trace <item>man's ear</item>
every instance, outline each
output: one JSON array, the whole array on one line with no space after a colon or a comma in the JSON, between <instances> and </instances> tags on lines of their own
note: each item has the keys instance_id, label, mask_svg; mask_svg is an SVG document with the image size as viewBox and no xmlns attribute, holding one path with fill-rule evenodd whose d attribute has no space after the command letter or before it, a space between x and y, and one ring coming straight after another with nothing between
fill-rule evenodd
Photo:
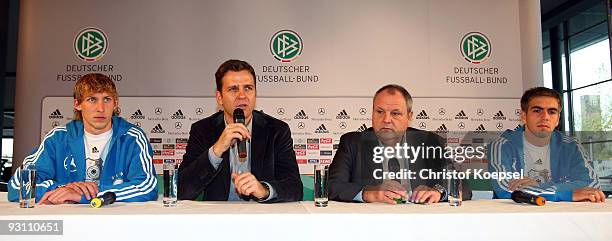
<instances>
[{"instance_id":1,"label":"man's ear","mask_svg":"<svg viewBox=\"0 0 612 241\"><path fill-rule=\"evenodd\" d=\"M222 95L220 91L216 91L216 99L218 106L221 106L222 108Z\"/></svg>"},{"instance_id":2,"label":"man's ear","mask_svg":"<svg viewBox=\"0 0 612 241\"><path fill-rule=\"evenodd\" d=\"M80 105L80 104L77 99L74 99L73 104L74 109L79 110L77 111L82 111L82 109Z\"/></svg>"},{"instance_id":3,"label":"man's ear","mask_svg":"<svg viewBox=\"0 0 612 241\"><path fill-rule=\"evenodd\" d=\"M560 122L561 112L559 112L558 116L556 117L558 117L556 121L557 123L555 127L553 128L558 128L560 124Z\"/></svg>"},{"instance_id":4,"label":"man's ear","mask_svg":"<svg viewBox=\"0 0 612 241\"><path fill-rule=\"evenodd\" d=\"M119 100L118 96L117 98L116 96L114 100L115 104L113 111L116 115L120 115Z\"/></svg>"},{"instance_id":5,"label":"man's ear","mask_svg":"<svg viewBox=\"0 0 612 241\"><path fill-rule=\"evenodd\" d=\"M520 115L521 121L524 122L522 123L526 125L527 124L526 121L526 117L527 113L525 111L521 110Z\"/></svg>"}]
</instances>

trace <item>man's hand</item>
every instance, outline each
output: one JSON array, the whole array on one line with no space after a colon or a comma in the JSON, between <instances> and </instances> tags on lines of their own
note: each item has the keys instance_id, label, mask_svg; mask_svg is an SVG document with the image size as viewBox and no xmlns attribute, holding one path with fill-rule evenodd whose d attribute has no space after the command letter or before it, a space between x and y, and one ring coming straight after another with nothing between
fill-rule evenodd
<instances>
[{"instance_id":1,"label":"man's hand","mask_svg":"<svg viewBox=\"0 0 612 241\"><path fill-rule=\"evenodd\" d=\"M92 182L74 182L66 185L66 187L72 188L80 194L85 196L87 200L91 200L92 198L96 197L99 191L99 189L96 183Z\"/></svg>"},{"instance_id":2,"label":"man's hand","mask_svg":"<svg viewBox=\"0 0 612 241\"><path fill-rule=\"evenodd\" d=\"M244 124L238 123L233 123L227 125L218 140L213 146L213 151L216 157L220 157L227 150L236 143L236 139L241 140L239 141L252 138L250 133Z\"/></svg>"},{"instance_id":3,"label":"man's hand","mask_svg":"<svg viewBox=\"0 0 612 241\"><path fill-rule=\"evenodd\" d=\"M385 180L382 184L374 186L366 186L362 193L362 198L364 202L379 202L393 204L397 204L394 199L402 198L407 201L407 192L403 186L399 182L392 180Z\"/></svg>"},{"instance_id":4,"label":"man's hand","mask_svg":"<svg viewBox=\"0 0 612 241\"><path fill-rule=\"evenodd\" d=\"M576 202L587 201L600 203L605 201L606 198L604 193L600 190L596 188L588 187L585 187L574 190L572 196L572 201Z\"/></svg>"},{"instance_id":5,"label":"man's hand","mask_svg":"<svg viewBox=\"0 0 612 241\"><path fill-rule=\"evenodd\" d=\"M512 191L520 189L524 187L530 186L534 186L535 187L539 186L539 183L534 179L527 177L527 178L512 180L508 183L509 187L509 190Z\"/></svg>"},{"instance_id":6,"label":"man's hand","mask_svg":"<svg viewBox=\"0 0 612 241\"><path fill-rule=\"evenodd\" d=\"M262 183L261 184L251 172L245 172L240 174L232 173L232 178L237 193L244 196L248 196L252 195L260 200L264 200L268 198L270 194L268 190L264 187Z\"/></svg>"},{"instance_id":7,"label":"man's hand","mask_svg":"<svg viewBox=\"0 0 612 241\"><path fill-rule=\"evenodd\" d=\"M416 203L425 203L430 204L439 202L441 198L441 194L438 190L428 187L424 185L421 185L416 188L413 191L410 201Z\"/></svg>"},{"instance_id":8,"label":"man's hand","mask_svg":"<svg viewBox=\"0 0 612 241\"><path fill-rule=\"evenodd\" d=\"M39 204L59 204L72 203L76 203L80 202L82 194L71 188L64 186L51 191L45 193L38 203Z\"/></svg>"}]
</instances>

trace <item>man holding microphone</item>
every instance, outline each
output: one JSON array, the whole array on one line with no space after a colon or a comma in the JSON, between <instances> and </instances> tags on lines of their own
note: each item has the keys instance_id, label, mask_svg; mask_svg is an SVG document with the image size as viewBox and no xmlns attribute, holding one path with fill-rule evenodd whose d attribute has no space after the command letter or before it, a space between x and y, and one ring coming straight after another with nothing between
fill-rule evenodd
<instances>
[{"instance_id":1,"label":"man holding microphone","mask_svg":"<svg viewBox=\"0 0 612 241\"><path fill-rule=\"evenodd\" d=\"M205 201L230 201L251 200L268 203L277 202L299 201L302 197L302 185L296 161L290 129L286 123L258 111L254 111L256 100L255 72L251 65L242 60L228 60L219 67L215 75L216 81L216 101L223 110L197 122L192 125L186 152L179 169L178 199L195 200L200 194Z\"/></svg>"}]
</instances>

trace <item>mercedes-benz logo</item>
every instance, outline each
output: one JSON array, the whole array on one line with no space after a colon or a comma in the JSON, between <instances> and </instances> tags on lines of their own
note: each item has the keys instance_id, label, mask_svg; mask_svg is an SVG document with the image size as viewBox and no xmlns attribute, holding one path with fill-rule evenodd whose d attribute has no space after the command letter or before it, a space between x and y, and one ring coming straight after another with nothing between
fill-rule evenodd
<instances>
[{"instance_id":1,"label":"mercedes-benz logo","mask_svg":"<svg viewBox=\"0 0 612 241\"><path fill-rule=\"evenodd\" d=\"M136 122L134 123L137 127L141 127L141 123L140 122Z\"/></svg>"},{"instance_id":2,"label":"mercedes-benz logo","mask_svg":"<svg viewBox=\"0 0 612 241\"><path fill-rule=\"evenodd\" d=\"M520 114L521 110L519 109L515 109L515 114L516 116L520 116Z\"/></svg>"},{"instance_id":3,"label":"mercedes-benz logo","mask_svg":"<svg viewBox=\"0 0 612 241\"><path fill-rule=\"evenodd\" d=\"M419 124L419 128L424 129L426 128L426 123L424 122L420 122Z\"/></svg>"},{"instance_id":4,"label":"mercedes-benz logo","mask_svg":"<svg viewBox=\"0 0 612 241\"><path fill-rule=\"evenodd\" d=\"M182 123L180 122L176 122L175 125L176 130L177 129L181 129L182 127Z\"/></svg>"},{"instance_id":5,"label":"mercedes-benz logo","mask_svg":"<svg viewBox=\"0 0 612 241\"><path fill-rule=\"evenodd\" d=\"M458 125L459 130L460 129L464 129L465 127L465 123L464 122L460 122Z\"/></svg>"},{"instance_id":6,"label":"mercedes-benz logo","mask_svg":"<svg viewBox=\"0 0 612 241\"><path fill-rule=\"evenodd\" d=\"M341 122L339 125L340 128L342 129L346 129L347 127L347 123L345 122Z\"/></svg>"},{"instance_id":7,"label":"mercedes-benz logo","mask_svg":"<svg viewBox=\"0 0 612 241\"><path fill-rule=\"evenodd\" d=\"M285 113L285 109L283 108L278 108L277 110L277 114L280 115L284 115Z\"/></svg>"},{"instance_id":8,"label":"mercedes-benz logo","mask_svg":"<svg viewBox=\"0 0 612 241\"><path fill-rule=\"evenodd\" d=\"M481 116L485 113L484 112L482 108L478 108L477 111L477 115Z\"/></svg>"},{"instance_id":9,"label":"mercedes-benz logo","mask_svg":"<svg viewBox=\"0 0 612 241\"><path fill-rule=\"evenodd\" d=\"M503 129L503 124L500 122L498 122L496 126L498 130L499 128L499 130Z\"/></svg>"},{"instance_id":10,"label":"mercedes-benz logo","mask_svg":"<svg viewBox=\"0 0 612 241\"><path fill-rule=\"evenodd\" d=\"M161 115L162 113L162 108L158 107L156 108L155 109L155 114L157 115Z\"/></svg>"},{"instance_id":11,"label":"mercedes-benz logo","mask_svg":"<svg viewBox=\"0 0 612 241\"><path fill-rule=\"evenodd\" d=\"M323 108L319 108L318 111L319 115L324 115L326 112L327 111Z\"/></svg>"},{"instance_id":12,"label":"mercedes-benz logo","mask_svg":"<svg viewBox=\"0 0 612 241\"><path fill-rule=\"evenodd\" d=\"M305 123L303 122L299 122L298 125L298 129L304 129L305 127Z\"/></svg>"},{"instance_id":13,"label":"mercedes-benz logo","mask_svg":"<svg viewBox=\"0 0 612 241\"><path fill-rule=\"evenodd\" d=\"M360 108L359 111L360 114L363 115L367 114L367 112L366 108Z\"/></svg>"},{"instance_id":14,"label":"mercedes-benz logo","mask_svg":"<svg viewBox=\"0 0 612 241\"><path fill-rule=\"evenodd\" d=\"M203 114L203 108L196 108L195 111L196 115L200 115Z\"/></svg>"},{"instance_id":15,"label":"mercedes-benz logo","mask_svg":"<svg viewBox=\"0 0 612 241\"><path fill-rule=\"evenodd\" d=\"M446 111L445 108L439 108L439 113L438 111L439 115L445 115Z\"/></svg>"}]
</instances>

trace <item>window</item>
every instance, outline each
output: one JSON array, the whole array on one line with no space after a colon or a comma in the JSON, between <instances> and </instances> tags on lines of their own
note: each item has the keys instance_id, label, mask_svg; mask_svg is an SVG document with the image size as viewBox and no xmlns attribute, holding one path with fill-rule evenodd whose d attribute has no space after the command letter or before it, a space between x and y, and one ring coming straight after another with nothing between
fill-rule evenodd
<instances>
[{"instance_id":1,"label":"window","mask_svg":"<svg viewBox=\"0 0 612 241\"><path fill-rule=\"evenodd\" d=\"M554 81L559 81L559 91L564 99L563 108L563 125L565 130L570 132L583 131L612 131L609 117L612 109L611 86L610 80L612 76L610 47L608 26L607 7L603 2L596 2L590 6L585 6L582 10L566 13L572 16L562 16L556 25L550 25L558 28L557 38L561 47L561 57L558 61L562 64L562 69L558 76L562 76L562 80L553 80L552 59L554 57L551 53L552 28L543 30L543 56L543 72L544 86L551 88Z\"/></svg>"},{"instance_id":2,"label":"window","mask_svg":"<svg viewBox=\"0 0 612 241\"><path fill-rule=\"evenodd\" d=\"M594 32L584 32L570 38L570 43L571 83L571 88L574 89L582 87L610 79L611 75L610 66L610 47L607 35L606 24L601 24L594 30L602 31L606 33L603 40L600 40L592 44L584 46L573 46L572 42L579 42L583 40L585 35L592 35Z\"/></svg>"},{"instance_id":3,"label":"window","mask_svg":"<svg viewBox=\"0 0 612 241\"><path fill-rule=\"evenodd\" d=\"M563 114L561 121L565 131L572 133L581 143L586 155L592 160L595 170L599 177L612 176L612 78L611 49L609 39L609 28L612 24L607 15L608 9L604 1L595 1L589 6L582 6L578 4L572 10L564 11L557 16L552 17L548 24L549 28L544 28L542 36L549 39L543 39L543 78L545 87L558 86L556 90L562 93L563 103ZM551 54L551 33L558 33L557 39L561 53ZM552 63L561 63L561 73L553 72ZM604 191L612 191L612 184L601 185ZM561 77L561 80L553 79L553 75Z\"/></svg>"},{"instance_id":4,"label":"window","mask_svg":"<svg viewBox=\"0 0 612 241\"><path fill-rule=\"evenodd\" d=\"M13 157L13 138L3 138L2 141L2 157L0 158L9 160L9 162L11 162Z\"/></svg>"},{"instance_id":5,"label":"window","mask_svg":"<svg viewBox=\"0 0 612 241\"><path fill-rule=\"evenodd\" d=\"M579 89L571 92L572 96L573 102L574 130L577 131L612 131L612 82L607 82Z\"/></svg>"}]
</instances>

